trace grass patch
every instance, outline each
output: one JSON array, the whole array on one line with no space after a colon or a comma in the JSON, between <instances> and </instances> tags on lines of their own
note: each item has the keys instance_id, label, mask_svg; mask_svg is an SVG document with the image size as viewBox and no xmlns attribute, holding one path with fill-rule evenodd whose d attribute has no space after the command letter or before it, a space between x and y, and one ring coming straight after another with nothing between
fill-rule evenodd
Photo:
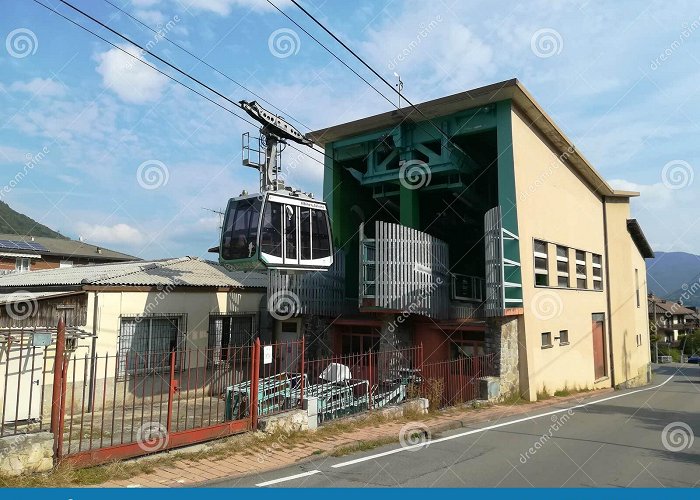
<instances>
[{"instance_id":1,"label":"grass patch","mask_svg":"<svg viewBox=\"0 0 700 500\"><path fill-rule=\"evenodd\" d=\"M368 451L384 445L391 444L398 442L398 436L389 437L366 441L360 441L349 445L336 448L330 453L330 456L335 457L341 457L350 454L363 451Z\"/></svg>"}]
</instances>

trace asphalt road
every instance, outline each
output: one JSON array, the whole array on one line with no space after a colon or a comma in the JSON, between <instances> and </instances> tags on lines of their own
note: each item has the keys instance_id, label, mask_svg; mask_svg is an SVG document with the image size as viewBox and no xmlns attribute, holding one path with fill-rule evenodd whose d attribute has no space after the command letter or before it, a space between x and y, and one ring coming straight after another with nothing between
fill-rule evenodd
<instances>
[{"instance_id":1,"label":"asphalt road","mask_svg":"<svg viewBox=\"0 0 700 500\"><path fill-rule=\"evenodd\" d=\"M324 458L279 470L210 484L219 487L383 487L589 487L593 486L626 487L700 487L700 368L696 365L664 365L656 369L652 384L642 389L619 391L583 401L584 407L574 401L534 413L456 430L416 442L414 446L388 445L365 452L339 457Z\"/></svg>"}]
</instances>

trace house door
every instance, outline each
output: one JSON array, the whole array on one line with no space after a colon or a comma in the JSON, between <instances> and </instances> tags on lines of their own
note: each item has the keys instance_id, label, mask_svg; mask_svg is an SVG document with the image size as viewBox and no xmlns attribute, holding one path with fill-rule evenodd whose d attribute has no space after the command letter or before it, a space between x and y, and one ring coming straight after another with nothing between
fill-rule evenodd
<instances>
[{"instance_id":1,"label":"house door","mask_svg":"<svg viewBox=\"0 0 700 500\"><path fill-rule=\"evenodd\" d=\"M606 376L605 348L604 329L604 315L600 314L592 314L592 328L593 350L593 354L595 378L597 380Z\"/></svg>"},{"instance_id":2,"label":"house door","mask_svg":"<svg viewBox=\"0 0 700 500\"><path fill-rule=\"evenodd\" d=\"M285 372L292 373L300 373L300 359L301 353L299 341L300 339L300 322L297 320L290 320L277 322L277 341L282 344L279 349L280 355L280 369Z\"/></svg>"},{"instance_id":3,"label":"house door","mask_svg":"<svg viewBox=\"0 0 700 500\"><path fill-rule=\"evenodd\" d=\"M17 347L10 349L7 371L7 383L5 389L6 393L4 398L5 402L4 423L19 421L38 420L41 416L41 386L43 350L39 348L29 347ZM0 352L1 359L6 359L6 352Z\"/></svg>"}]
</instances>

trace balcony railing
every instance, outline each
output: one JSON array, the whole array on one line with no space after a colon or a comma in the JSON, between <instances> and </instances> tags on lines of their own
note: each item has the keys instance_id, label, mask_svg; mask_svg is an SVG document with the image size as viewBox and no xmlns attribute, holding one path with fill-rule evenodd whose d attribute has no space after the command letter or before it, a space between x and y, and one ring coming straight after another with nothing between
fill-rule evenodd
<instances>
[{"instance_id":1,"label":"balcony railing","mask_svg":"<svg viewBox=\"0 0 700 500\"><path fill-rule=\"evenodd\" d=\"M375 222L375 238L367 238L363 223L360 228L360 254L359 305L361 309L368 310L381 309L392 311L406 311L411 313L439 319L448 318L450 285L448 247L446 243L423 232L396 224L379 221Z\"/></svg>"}]
</instances>

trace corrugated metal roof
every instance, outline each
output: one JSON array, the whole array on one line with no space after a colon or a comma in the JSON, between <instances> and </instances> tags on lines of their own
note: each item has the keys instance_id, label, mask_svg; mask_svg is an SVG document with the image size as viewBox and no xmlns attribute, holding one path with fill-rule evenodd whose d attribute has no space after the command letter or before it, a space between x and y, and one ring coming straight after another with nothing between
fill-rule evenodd
<instances>
[{"instance_id":1,"label":"corrugated metal roof","mask_svg":"<svg viewBox=\"0 0 700 500\"><path fill-rule=\"evenodd\" d=\"M13 234L0 234L0 240L6 240L38 243L44 246L45 251L29 250L25 251L21 250L13 250L13 252L21 253L25 253L62 256L68 259L72 257L93 259L99 261L117 261L138 260L136 257L92 244L76 240L35 236L29 236Z\"/></svg>"},{"instance_id":2,"label":"corrugated metal roof","mask_svg":"<svg viewBox=\"0 0 700 500\"><path fill-rule=\"evenodd\" d=\"M178 258L152 261L138 261L80 266L10 274L0 276L0 288L23 288L47 286L75 286L82 285L131 286L184 286L253 288L266 287L268 278L266 274L258 272L230 271L217 263L193 257Z\"/></svg>"},{"instance_id":3,"label":"corrugated metal roof","mask_svg":"<svg viewBox=\"0 0 700 500\"><path fill-rule=\"evenodd\" d=\"M23 302L27 302L73 295L83 294L88 293L83 291L74 291L70 292L64 291L51 291L33 292L21 291L21 290L10 293L0 294L0 305Z\"/></svg>"}]
</instances>

